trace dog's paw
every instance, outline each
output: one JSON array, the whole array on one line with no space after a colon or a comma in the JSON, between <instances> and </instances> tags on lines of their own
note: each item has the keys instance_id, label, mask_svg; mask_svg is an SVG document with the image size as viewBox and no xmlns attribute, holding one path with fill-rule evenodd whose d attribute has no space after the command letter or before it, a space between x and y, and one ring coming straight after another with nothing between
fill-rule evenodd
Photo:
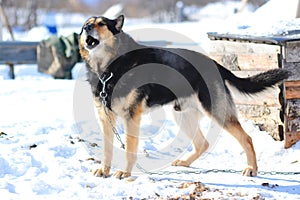
<instances>
[{"instance_id":1,"label":"dog's paw","mask_svg":"<svg viewBox=\"0 0 300 200\"><path fill-rule=\"evenodd\" d=\"M257 169L255 169L252 167L248 166L247 168L243 170L242 175L244 176L248 176L252 177L257 176Z\"/></svg>"},{"instance_id":2,"label":"dog's paw","mask_svg":"<svg viewBox=\"0 0 300 200\"><path fill-rule=\"evenodd\" d=\"M190 164L186 161L180 160L176 160L172 162L172 166L180 166L189 167Z\"/></svg>"},{"instance_id":3,"label":"dog's paw","mask_svg":"<svg viewBox=\"0 0 300 200\"><path fill-rule=\"evenodd\" d=\"M110 168L111 167L105 166L100 167L102 168L97 169L93 172L94 176L98 177L102 177L107 178L109 176Z\"/></svg>"},{"instance_id":4,"label":"dog's paw","mask_svg":"<svg viewBox=\"0 0 300 200\"><path fill-rule=\"evenodd\" d=\"M113 176L116 178L120 179L130 177L131 175L131 173L130 172L118 171L116 172L115 172Z\"/></svg>"}]
</instances>

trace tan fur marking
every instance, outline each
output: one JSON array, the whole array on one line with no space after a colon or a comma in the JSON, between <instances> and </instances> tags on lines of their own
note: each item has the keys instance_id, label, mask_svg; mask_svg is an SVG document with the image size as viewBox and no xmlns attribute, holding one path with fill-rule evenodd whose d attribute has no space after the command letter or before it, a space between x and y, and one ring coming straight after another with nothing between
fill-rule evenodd
<instances>
[{"instance_id":1,"label":"tan fur marking","mask_svg":"<svg viewBox=\"0 0 300 200\"><path fill-rule=\"evenodd\" d=\"M97 25L95 28L102 40L104 40L106 45L112 47L113 47L114 44L113 33L109 31L110 30L106 27L108 26L103 26L101 27Z\"/></svg>"},{"instance_id":2,"label":"tan fur marking","mask_svg":"<svg viewBox=\"0 0 300 200\"><path fill-rule=\"evenodd\" d=\"M88 61L89 56L89 52L86 50L84 46L85 46L85 40L83 36L80 36L79 44L79 48L81 56L85 61Z\"/></svg>"},{"instance_id":3,"label":"tan fur marking","mask_svg":"<svg viewBox=\"0 0 300 200\"><path fill-rule=\"evenodd\" d=\"M103 21L104 20L100 17L99 16L96 20L96 24L97 24Z\"/></svg>"},{"instance_id":4,"label":"tan fur marking","mask_svg":"<svg viewBox=\"0 0 300 200\"><path fill-rule=\"evenodd\" d=\"M142 103L138 106L137 107L135 111L133 117L132 115L132 119L134 122L138 122L139 124L141 117L141 116L143 112L143 108Z\"/></svg>"},{"instance_id":5,"label":"tan fur marking","mask_svg":"<svg viewBox=\"0 0 300 200\"><path fill-rule=\"evenodd\" d=\"M86 23L87 24L93 24L94 23L96 18L95 17L91 17Z\"/></svg>"},{"instance_id":6,"label":"tan fur marking","mask_svg":"<svg viewBox=\"0 0 300 200\"><path fill-rule=\"evenodd\" d=\"M113 110L117 113L118 113L118 116L120 116L124 118L128 117L128 111L130 106L134 105L137 95L137 94L136 90L134 90L130 92L126 97L122 98L115 99L112 106L113 106Z\"/></svg>"},{"instance_id":7,"label":"tan fur marking","mask_svg":"<svg viewBox=\"0 0 300 200\"><path fill-rule=\"evenodd\" d=\"M127 156L126 154L127 162L126 172L131 172L133 166L136 160L137 156L137 152L139 136L139 131L141 118L142 112L142 104L141 104L137 106L133 116L132 119L127 120L126 125L126 146Z\"/></svg>"},{"instance_id":8,"label":"tan fur marking","mask_svg":"<svg viewBox=\"0 0 300 200\"><path fill-rule=\"evenodd\" d=\"M134 112L134 114L132 118L126 120L125 124L126 138L126 153L127 165L125 171L117 171L114 176L118 178L124 178L130 176L131 176L131 172L135 162L136 162L137 158L137 151L139 139L139 132L141 117L143 110L143 103L140 103L136 108Z\"/></svg>"},{"instance_id":9,"label":"tan fur marking","mask_svg":"<svg viewBox=\"0 0 300 200\"><path fill-rule=\"evenodd\" d=\"M95 29L98 33L101 39L105 41L106 45L111 46L109 47L113 47L114 42L113 41L113 33L110 31L109 30L107 26L106 25L104 26L99 26L99 23L103 21L103 19L101 18L97 18L94 24L95 28Z\"/></svg>"},{"instance_id":10,"label":"tan fur marking","mask_svg":"<svg viewBox=\"0 0 300 200\"><path fill-rule=\"evenodd\" d=\"M233 117L230 118L230 119L225 122L225 126L224 127L230 134L236 138L244 150L246 154L247 158L248 167L243 171L243 175L250 176L256 176L257 174L257 169L256 156L253 145L251 137L244 131L239 122L237 118Z\"/></svg>"}]
</instances>

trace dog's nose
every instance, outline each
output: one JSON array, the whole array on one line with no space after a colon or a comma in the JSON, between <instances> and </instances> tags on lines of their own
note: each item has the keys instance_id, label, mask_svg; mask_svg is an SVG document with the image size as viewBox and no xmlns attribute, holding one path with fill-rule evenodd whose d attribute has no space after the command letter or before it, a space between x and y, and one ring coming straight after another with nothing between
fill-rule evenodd
<instances>
[{"instance_id":1,"label":"dog's nose","mask_svg":"<svg viewBox=\"0 0 300 200\"><path fill-rule=\"evenodd\" d=\"M88 24L84 26L84 30L89 31L91 31L94 27L94 25L92 24Z\"/></svg>"}]
</instances>

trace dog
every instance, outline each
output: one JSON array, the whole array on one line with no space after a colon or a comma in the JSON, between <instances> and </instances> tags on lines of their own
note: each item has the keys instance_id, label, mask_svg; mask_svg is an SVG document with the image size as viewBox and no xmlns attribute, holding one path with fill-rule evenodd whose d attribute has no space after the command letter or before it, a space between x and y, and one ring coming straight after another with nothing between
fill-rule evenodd
<instances>
[{"instance_id":1,"label":"dog","mask_svg":"<svg viewBox=\"0 0 300 200\"><path fill-rule=\"evenodd\" d=\"M248 78L239 78L215 61L200 53L186 49L150 47L139 44L127 34L122 31L125 16L121 15L115 19L109 19L102 16L92 16L83 25L79 38L79 45L80 53L87 66L88 82L90 83L95 105L99 115L103 135L104 155L101 168L95 171L94 176L109 177L112 157L114 133L113 129L117 116L122 118L125 123L126 142L125 146L126 154L126 169L115 172L114 176L121 179L131 176L132 169L137 159L137 152L140 122L142 114L162 105L173 105L175 116L175 121L180 124L180 128L192 140L193 151L188 154L186 159L173 161L172 166L189 166L210 146L199 128L198 123L203 115L209 116L234 137L239 142L246 154L248 166L243 170L242 175L249 176L256 176L258 171L256 156L251 137L243 130L237 117L236 109L229 88L234 87L244 95L254 95L276 85L289 77L290 73L282 69L270 70Z\"/></svg>"}]
</instances>

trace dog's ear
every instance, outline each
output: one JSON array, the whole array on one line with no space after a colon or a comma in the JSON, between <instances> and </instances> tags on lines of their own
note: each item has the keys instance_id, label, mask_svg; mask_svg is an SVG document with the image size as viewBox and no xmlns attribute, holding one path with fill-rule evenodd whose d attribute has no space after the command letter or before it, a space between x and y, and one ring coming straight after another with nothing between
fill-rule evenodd
<instances>
[{"instance_id":1,"label":"dog's ear","mask_svg":"<svg viewBox=\"0 0 300 200\"><path fill-rule=\"evenodd\" d=\"M124 21L124 15L121 15L119 16L115 19L116 23L115 28L118 29L116 30L120 32L122 29Z\"/></svg>"}]
</instances>

